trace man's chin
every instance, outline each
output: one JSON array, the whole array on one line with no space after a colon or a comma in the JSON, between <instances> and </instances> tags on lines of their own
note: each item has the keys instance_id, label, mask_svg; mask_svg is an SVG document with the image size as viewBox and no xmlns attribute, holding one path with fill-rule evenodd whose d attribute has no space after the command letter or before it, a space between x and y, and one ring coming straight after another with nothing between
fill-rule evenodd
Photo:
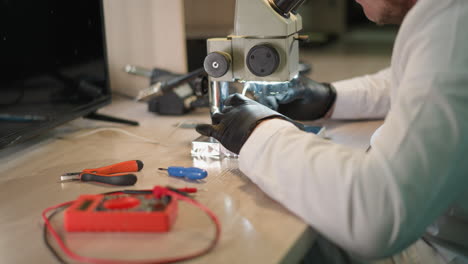
<instances>
[{"instance_id":1,"label":"man's chin","mask_svg":"<svg viewBox=\"0 0 468 264\"><path fill-rule=\"evenodd\" d=\"M393 24L396 25L402 24L401 23L403 19L404 18L400 18L387 16L373 17L364 12L366 15L367 19L375 23L376 25L381 26Z\"/></svg>"},{"instance_id":2,"label":"man's chin","mask_svg":"<svg viewBox=\"0 0 468 264\"><path fill-rule=\"evenodd\" d=\"M366 9L364 9L364 13L368 20L369 20L377 24L381 24L380 23L378 19L374 17L370 14L367 12L366 13Z\"/></svg>"}]
</instances>

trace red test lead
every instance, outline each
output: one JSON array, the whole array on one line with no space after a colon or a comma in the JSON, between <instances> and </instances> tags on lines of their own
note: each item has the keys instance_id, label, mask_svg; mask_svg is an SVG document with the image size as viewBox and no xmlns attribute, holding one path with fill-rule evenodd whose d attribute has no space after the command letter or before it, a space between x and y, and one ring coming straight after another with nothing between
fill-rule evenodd
<instances>
[{"instance_id":1,"label":"red test lead","mask_svg":"<svg viewBox=\"0 0 468 264\"><path fill-rule=\"evenodd\" d=\"M186 188L178 188L177 190L181 192L190 193L195 193L199 190L196 188L184 187Z\"/></svg>"}]
</instances>

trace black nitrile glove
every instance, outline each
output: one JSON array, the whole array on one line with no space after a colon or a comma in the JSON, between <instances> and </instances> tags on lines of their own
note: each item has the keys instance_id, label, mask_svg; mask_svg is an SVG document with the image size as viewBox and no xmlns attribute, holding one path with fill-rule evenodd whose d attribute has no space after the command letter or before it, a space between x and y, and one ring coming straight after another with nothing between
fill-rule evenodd
<instances>
[{"instance_id":1,"label":"black nitrile glove","mask_svg":"<svg viewBox=\"0 0 468 264\"><path fill-rule=\"evenodd\" d=\"M333 105L336 99L336 90L331 84L325 83L319 83L301 75L299 77L291 81L290 86L286 93L274 96L260 97L259 102L266 105L284 115L295 120L315 120L324 117Z\"/></svg>"},{"instance_id":2,"label":"black nitrile glove","mask_svg":"<svg viewBox=\"0 0 468 264\"><path fill-rule=\"evenodd\" d=\"M213 137L219 141L223 146L234 153L239 154L240 150L256 126L263 120L274 118L280 118L289 121L301 129L303 129L303 125L292 120L280 114L257 102L239 94L234 94L227 98L224 103L225 107L221 113L214 114L212 118L213 124L214 125L204 124L197 125L196 129L200 134Z\"/></svg>"}]
</instances>

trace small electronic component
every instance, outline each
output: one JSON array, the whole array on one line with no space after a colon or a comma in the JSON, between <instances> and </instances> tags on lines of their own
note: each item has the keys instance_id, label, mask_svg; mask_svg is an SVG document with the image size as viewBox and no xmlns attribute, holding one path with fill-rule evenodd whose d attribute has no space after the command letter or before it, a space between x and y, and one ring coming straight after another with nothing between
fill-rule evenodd
<instances>
[{"instance_id":1,"label":"small electronic component","mask_svg":"<svg viewBox=\"0 0 468 264\"><path fill-rule=\"evenodd\" d=\"M169 231L177 216L177 201L172 199L171 196L165 195L158 198L151 194L112 194L104 195L82 195L65 211L64 220L66 230L72 232L165 232Z\"/></svg>"}]
</instances>

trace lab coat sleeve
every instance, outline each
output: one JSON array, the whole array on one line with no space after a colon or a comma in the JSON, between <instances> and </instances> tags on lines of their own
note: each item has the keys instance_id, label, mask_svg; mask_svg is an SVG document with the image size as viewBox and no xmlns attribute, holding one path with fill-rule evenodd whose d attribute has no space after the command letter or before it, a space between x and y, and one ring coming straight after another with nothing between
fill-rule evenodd
<instances>
[{"instance_id":1,"label":"lab coat sleeve","mask_svg":"<svg viewBox=\"0 0 468 264\"><path fill-rule=\"evenodd\" d=\"M337 92L337 96L334 110L331 118L336 119L371 119L384 118L388 112L390 107L390 78L391 72L390 68L388 68L371 75L367 75L337 82L332 83Z\"/></svg>"},{"instance_id":2,"label":"lab coat sleeve","mask_svg":"<svg viewBox=\"0 0 468 264\"><path fill-rule=\"evenodd\" d=\"M240 151L239 162L240 170L269 195L300 217L324 236L346 250L366 258L376 258L390 256L404 249L422 235L428 225L441 215L468 186L468 161L468 121L468 58L465 51L468 44L468 32L462 28L434 26L428 33L422 30L412 35L418 41L406 41L397 49L406 56L401 71L403 75L393 104L379 135L374 142L373 148L368 152L349 148L301 131L288 122L277 119L265 121L254 131ZM454 15L462 8L448 9L439 12L454 11L444 19L449 25L467 25L468 16L463 16L464 21L453 21L461 18ZM438 20L431 18L424 22L428 24Z\"/></svg>"},{"instance_id":3,"label":"lab coat sleeve","mask_svg":"<svg viewBox=\"0 0 468 264\"><path fill-rule=\"evenodd\" d=\"M454 171L455 165L465 166L463 159L467 156L466 141L463 148L458 145L463 141L462 135L468 135L468 129L459 125L467 115L463 116L454 112L443 95L430 93L417 93L404 98L399 98L396 109L390 113L379 138L377 138L371 151L367 153L361 150L351 149L303 132L283 120L274 120L266 121L253 133L240 152L240 169L266 193L296 214L326 237L344 249L366 258L375 258L393 255L403 249L419 237L428 225L434 221L466 187L468 183L466 175ZM468 100L468 94L464 94L464 101Z\"/></svg>"}]
</instances>

